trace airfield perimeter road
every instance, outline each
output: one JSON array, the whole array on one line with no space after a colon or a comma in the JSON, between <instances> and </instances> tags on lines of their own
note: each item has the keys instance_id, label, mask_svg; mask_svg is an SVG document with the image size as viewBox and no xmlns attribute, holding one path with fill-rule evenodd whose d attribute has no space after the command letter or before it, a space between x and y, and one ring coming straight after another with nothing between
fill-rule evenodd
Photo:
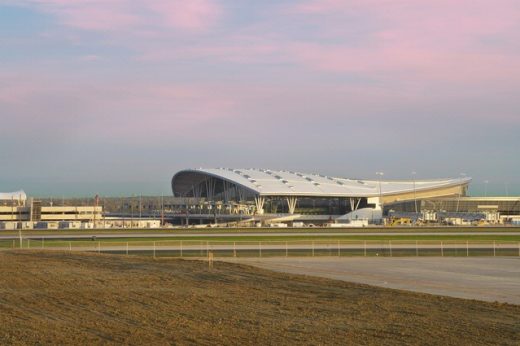
<instances>
[{"instance_id":1,"label":"airfield perimeter road","mask_svg":"<svg viewBox=\"0 0 520 346\"><path fill-rule=\"evenodd\" d=\"M509 257L493 258L441 258L437 257L415 258L361 258L357 257L343 258L279 258L241 258L225 259L225 261L250 265L279 272L308 275L391 288L469 299L504 302L520 305L520 258Z\"/></svg>"},{"instance_id":2,"label":"airfield perimeter road","mask_svg":"<svg viewBox=\"0 0 520 346\"><path fill-rule=\"evenodd\" d=\"M327 232L262 232L246 233L236 232L232 233L210 232L198 233L187 231L176 233L162 233L153 231L137 233L134 232L130 233L122 231L102 232L88 232L76 231L72 232L64 231L56 231L52 232L46 231L22 231L24 239L39 239L43 238L48 239L91 239L92 237L101 238L159 238L212 237L264 237L279 237L302 236L330 237L343 236L408 236L412 235L425 236L455 236L478 235L509 236L520 236L520 232L514 231L499 231L487 232L483 231L473 232L468 231L462 232L453 231L449 232L442 231L436 232L429 231L425 232L419 230L415 232ZM0 234L0 239L19 239L19 232L4 232L8 234Z\"/></svg>"}]
</instances>

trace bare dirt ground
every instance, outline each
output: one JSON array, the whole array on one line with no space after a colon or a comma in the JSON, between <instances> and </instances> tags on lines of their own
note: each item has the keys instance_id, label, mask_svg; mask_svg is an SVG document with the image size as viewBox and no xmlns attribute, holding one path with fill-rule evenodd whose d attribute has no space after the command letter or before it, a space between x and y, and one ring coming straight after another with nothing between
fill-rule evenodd
<instances>
[{"instance_id":1,"label":"bare dirt ground","mask_svg":"<svg viewBox=\"0 0 520 346\"><path fill-rule=\"evenodd\" d=\"M520 338L520 306L459 299L375 287L327 279L272 272L239 264L216 262L210 271L206 262L167 259L155 260L151 258L56 252L4 251L0 255L0 344L242 344L426 344L451 345L503 344L518 345Z\"/></svg>"}]
</instances>

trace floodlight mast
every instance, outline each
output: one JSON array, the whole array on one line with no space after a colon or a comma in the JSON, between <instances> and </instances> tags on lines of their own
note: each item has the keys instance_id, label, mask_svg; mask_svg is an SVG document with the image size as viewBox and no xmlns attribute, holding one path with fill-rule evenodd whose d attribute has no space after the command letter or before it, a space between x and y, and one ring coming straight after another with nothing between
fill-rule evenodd
<instances>
[{"instance_id":1,"label":"floodlight mast","mask_svg":"<svg viewBox=\"0 0 520 346\"><path fill-rule=\"evenodd\" d=\"M418 211L417 205L416 192L416 180L415 175L416 177L416 171L412 171L411 173L413 178L413 188L414 200L415 212L417 215Z\"/></svg>"},{"instance_id":2,"label":"floodlight mast","mask_svg":"<svg viewBox=\"0 0 520 346\"><path fill-rule=\"evenodd\" d=\"M460 211L459 210L459 207L461 194L461 190L459 190L459 192L457 202L456 212ZM460 173L461 178L465 178L466 177L466 173Z\"/></svg>"},{"instance_id":3,"label":"floodlight mast","mask_svg":"<svg viewBox=\"0 0 520 346\"><path fill-rule=\"evenodd\" d=\"M384 174L384 172L376 172L376 176L377 174L379 177L379 202L381 210L382 216L381 214L381 218L383 218L383 207L382 192L381 181Z\"/></svg>"}]
</instances>

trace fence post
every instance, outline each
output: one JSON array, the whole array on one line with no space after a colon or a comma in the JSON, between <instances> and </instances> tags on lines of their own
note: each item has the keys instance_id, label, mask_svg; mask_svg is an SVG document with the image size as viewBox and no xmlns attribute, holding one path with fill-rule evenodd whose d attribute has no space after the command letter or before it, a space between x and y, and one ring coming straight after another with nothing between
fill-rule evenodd
<instances>
[{"instance_id":1,"label":"fence post","mask_svg":"<svg viewBox=\"0 0 520 346\"><path fill-rule=\"evenodd\" d=\"M212 250L210 253L208 250L208 269L212 269L213 267L213 254Z\"/></svg>"},{"instance_id":2,"label":"fence post","mask_svg":"<svg viewBox=\"0 0 520 346\"><path fill-rule=\"evenodd\" d=\"M72 251L72 248L70 240L69 243L69 251Z\"/></svg>"},{"instance_id":3,"label":"fence post","mask_svg":"<svg viewBox=\"0 0 520 346\"><path fill-rule=\"evenodd\" d=\"M180 256L182 259L183 255L183 242L181 239L180 244Z\"/></svg>"},{"instance_id":4,"label":"fence post","mask_svg":"<svg viewBox=\"0 0 520 346\"><path fill-rule=\"evenodd\" d=\"M495 258L496 254L496 243L494 240L493 245L493 255Z\"/></svg>"},{"instance_id":5,"label":"fence post","mask_svg":"<svg viewBox=\"0 0 520 346\"><path fill-rule=\"evenodd\" d=\"M101 249L100 242L98 242L98 253L100 253Z\"/></svg>"},{"instance_id":6,"label":"fence post","mask_svg":"<svg viewBox=\"0 0 520 346\"><path fill-rule=\"evenodd\" d=\"M236 257L236 242L233 242L233 257Z\"/></svg>"},{"instance_id":7,"label":"fence post","mask_svg":"<svg viewBox=\"0 0 520 346\"><path fill-rule=\"evenodd\" d=\"M127 241L126 246L126 255L128 255L129 251L129 244Z\"/></svg>"},{"instance_id":8,"label":"fence post","mask_svg":"<svg viewBox=\"0 0 520 346\"><path fill-rule=\"evenodd\" d=\"M443 241L441 241L441 256L443 257L444 256L443 253Z\"/></svg>"},{"instance_id":9,"label":"fence post","mask_svg":"<svg viewBox=\"0 0 520 346\"><path fill-rule=\"evenodd\" d=\"M418 240L416 240L415 244L416 242L416 257L418 257Z\"/></svg>"},{"instance_id":10,"label":"fence post","mask_svg":"<svg viewBox=\"0 0 520 346\"><path fill-rule=\"evenodd\" d=\"M312 245L312 257L314 257L314 256L315 248L314 250L315 244L313 240Z\"/></svg>"},{"instance_id":11,"label":"fence post","mask_svg":"<svg viewBox=\"0 0 520 346\"><path fill-rule=\"evenodd\" d=\"M42 238L42 249L44 249L44 242L45 238L43 236Z\"/></svg>"},{"instance_id":12,"label":"fence post","mask_svg":"<svg viewBox=\"0 0 520 346\"><path fill-rule=\"evenodd\" d=\"M468 258L469 256L469 243L470 242L466 241L466 252Z\"/></svg>"},{"instance_id":13,"label":"fence post","mask_svg":"<svg viewBox=\"0 0 520 346\"><path fill-rule=\"evenodd\" d=\"M392 257L392 249L391 240L389 240L389 247L390 253L390 257Z\"/></svg>"},{"instance_id":14,"label":"fence post","mask_svg":"<svg viewBox=\"0 0 520 346\"><path fill-rule=\"evenodd\" d=\"M153 258L156 258L156 243L154 240L153 245Z\"/></svg>"},{"instance_id":15,"label":"fence post","mask_svg":"<svg viewBox=\"0 0 520 346\"><path fill-rule=\"evenodd\" d=\"M285 243L286 257L288 257L288 242L286 241ZM519 242L519 246L520 248L520 244ZM520 255L520 251L519 249L519 253Z\"/></svg>"},{"instance_id":16,"label":"fence post","mask_svg":"<svg viewBox=\"0 0 520 346\"><path fill-rule=\"evenodd\" d=\"M340 242L338 239L337 245L338 253L338 257L342 256L341 255L340 248Z\"/></svg>"},{"instance_id":17,"label":"fence post","mask_svg":"<svg viewBox=\"0 0 520 346\"><path fill-rule=\"evenodd\" d=\"M366 241L364 241L364 255L366 258Z\"/></svg>"},{"instance_id":18,"label":"fence post","mask_svg":"<svg viewBox=\"0 0 520 346\"><path fill-rule=\"evenodd\" d=\"M27 246L29 250L30 248L30 238L26 240L28 241L27 242L28 246Z\"/></svg>"},{"instance_id":19,"label":"fence post","mask_svg":"<svg viewBox=\"0 0 520 346\"><path fill-rule=\"evenodd\" d=\"M209 244L207 240L206 243L206 247L207 257L209 253Z\"/></svg>"},{"instance_id":20,"label":"fence post","mask_svg":"<svg viewBox=\"0 0 520 346\"><path fill-rule=\"evenodd\" d=\"M262 252L261 243L259 240L259 257L262 257Z\"/></svg>"}]
</instances>

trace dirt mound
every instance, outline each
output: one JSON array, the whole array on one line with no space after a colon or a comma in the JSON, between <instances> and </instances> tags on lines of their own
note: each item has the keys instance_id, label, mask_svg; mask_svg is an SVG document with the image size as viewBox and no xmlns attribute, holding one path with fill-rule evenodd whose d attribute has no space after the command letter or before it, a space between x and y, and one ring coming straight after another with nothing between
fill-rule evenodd
<instances>
[{"instance_id":1,"label":"dirt mound","mask_svg":"<svg viewBox=\"0 0 520 346\"><path fill-rule=\"evenodd\" d=\"M27 252L5 251L0 253L0 344L166 344L420 344L517 344L520 339L520 306L489 303L392 290L317 278L277 273L235 264L216 262L210 271L206 262L88 254L53 252Z\"/></svg>"}]
</instances>

